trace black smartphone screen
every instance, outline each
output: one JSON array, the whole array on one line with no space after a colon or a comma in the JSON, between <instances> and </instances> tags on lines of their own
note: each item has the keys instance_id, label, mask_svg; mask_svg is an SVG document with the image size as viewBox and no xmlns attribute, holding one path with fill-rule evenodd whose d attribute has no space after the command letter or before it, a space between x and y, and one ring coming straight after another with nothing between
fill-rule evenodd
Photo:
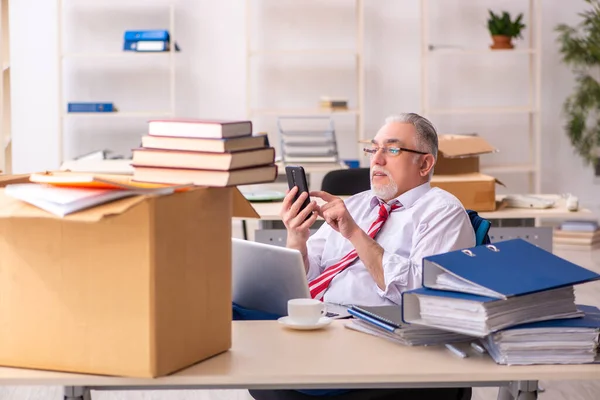
<instances>
[{"instance_id":1,"label":"black smartphone screen","mask_svg":"<svg viewBox=\"0 0 600 400\"><path fill-rule=\"evenodd\" d=\"M302 192L309 192L306 176L305 172L302 166L286 166L286 174L288 182L288 186L290 190L295 186L299 188L294 198L294 202L296 201ZM310 204L310 197L307 197L300 209L299 212L301 211Z\"/></svg>"}]
</instances>

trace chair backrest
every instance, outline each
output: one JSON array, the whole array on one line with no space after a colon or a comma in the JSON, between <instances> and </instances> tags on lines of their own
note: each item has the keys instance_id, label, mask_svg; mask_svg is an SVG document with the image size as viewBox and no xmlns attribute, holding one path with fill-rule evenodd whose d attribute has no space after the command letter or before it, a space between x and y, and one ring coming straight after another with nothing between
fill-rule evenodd
<instances>
[{"instance_id":1,"label":"chair backrest","mask_svg":"<svg viewBox=\"0 0 600 400\"><path fill-rule=\"evenodd\" d=\"M325 175L322 181L321 190L325 191L334 195L342 196L345 195L353 195L370 189L370 168L350 168L331 171Z\"/></svg>"},{"instance_id":2,"label":"chair backrest","mask_svg":"<svg viewBox=\"0 0 600 400\"><path fill-rule=\"evenodd\" d=\"M470 219L472 225L475 232L476 240L476 245L488 244L492 242L489 236L489 231L491 226L491 222L479 216L477 212L473 210L466 210Z\"/></svg>"}]
</instances>

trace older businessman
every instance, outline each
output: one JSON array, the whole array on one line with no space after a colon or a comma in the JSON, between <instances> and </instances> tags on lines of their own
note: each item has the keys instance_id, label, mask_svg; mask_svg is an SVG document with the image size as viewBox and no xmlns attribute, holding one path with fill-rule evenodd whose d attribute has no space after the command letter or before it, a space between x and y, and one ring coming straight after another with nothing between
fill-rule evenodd
<instances>
[{"instance_id":1,"label":"older businessman","mask_svg":"<svg viewBox=\"0 0 600 400\"><path fill-rule=\"evenodd\" d=\"M370 156L371 178L371 190L354 195L345 201L325 192L313 192L310 196L322 198L326 203L319 207L314 200L305 210L298 212L306 193L293 203L296 187L287 194L281 210L281 217L287 229L287 246L298 250L302 253L313 297L340 304L380 305L400 303L402 291L420 286L422 257L450 251L475 245L475 234L466 211L458 199L446 191L429 186L437 156L438 140L436 130L428 120L416 114L403 114L389 117L364 151ZM327 222L309 239L309 229L319 214Z\"/></svg>"},{"instance_id":2,"label":"older businessman","mask_svg":"<svg viewBox=\"0 0 600 400\"><path fill-rule=\"evenodd\" d=\"M311 192L311 196L320 198L326 202L319 207L314 200L303 211L299 210L306 197L306 192L293 202L297 188L292 189L285 197L280 214L287 230L287 247L299 250L303 256L312 297L339 304L377 305L400 304L402 292L420 286L422 273L421 263L424 256L475 246L475 233L469 218L460 201L448 192L429 186L437 156L438 138L434 126L425 118L413 113L389 117L364 151L370 156L370 177L371 189L355 195L344 201L326 192ZM328 399L360 400L419 399L465 400L471 398L471 388L439 388L435 389L325 391L297 391L289 390L259 391L251 390L250 395L259 400L303 400L326 394ZM314 235L310 236L309 230L319 215L326 221Z\"/></svg>"}]
</instances>

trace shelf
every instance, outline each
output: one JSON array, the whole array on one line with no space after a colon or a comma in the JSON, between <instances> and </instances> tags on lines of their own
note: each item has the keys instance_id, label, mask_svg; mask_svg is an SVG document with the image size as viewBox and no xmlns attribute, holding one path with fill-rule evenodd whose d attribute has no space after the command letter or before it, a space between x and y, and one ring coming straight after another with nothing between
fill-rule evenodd
<instances>
[{"instance_id":1,"label":"shelf","mask_svg":"<svg viewBox=\"0 0 600 400\"><path fill-rule=\"evenodd\" d=\"M521 107L482 107L460 108L439 109L435 109L425 110L425 114L499 114L522 113L533 113L536 111L532 108L527 106Z\"/></svg>"},{"instance_id":2,"label":"shelf","mask_svg":"<svg viewBox=\"0 0 600 400\"><path fill-rule=\"evenodd\" d=\"M535 54L535 49L495 49L493 50L488 48L476 49L450 48L435 48L429 50L429 54L434 55L476 55L491 54L502 55L531 54Z\"/></svg>"},{"instance_id":3,"label":"shelf","mask_svg":"<svg viewBox=\"0 0 600 400\"><path fill-rule=\"evenodd\" d=\"M115 112L68 112L63 114L63 117L67 118L72 117L91 117L93 118L110 117L116 118L121 117L141 117L164 116L171 116L174 114L170 111L151 111L129 112L120 112Z\"/></svg>"},{"instance_id":4,"label":"shelf","mask_svg":"<svg viewBox=\"0 0 600 400\"><path fill-rule=\"evenodd\" d=\"M87 53L66 53L62 55L63 59L66 58L120 58L147 57L152 56L157 57L165 57L169 55L174 52L169 51L153 52L141 52L123 51L121 52L109 52Z\"/></svg>"},{"instance_id":5,"label":"shelf","mask_svg":"<svg viewBox=\"0 0 600 400\"><path fill-rule=\"evenodd\" d=\"M106 6L121 8L128 8L132 6L136 7L145 8L153 7L154 8L167 8L173 5L168 3L162 2L153 2L146 0L129 0L125 1L119 0L104 0L96 2L91 2L88 0L61 0L63 7L67 4L75 4L79 3L91 8L102 8L106 11Z\"/></svg>"},{"instance_id":6,"label":"shelf","mask_svg":"<svg viewBox=\"0 0 600 400\"><path fill-rule=\"evenodd\" d=\"M483 165L480 167L480 171L493 174L498 173L511 173L532 172L536 172L536 166L529 164L514 164L510 165L491 165L487 166Z\"/></svg>"},{"instance_id":7,"label":"shelf","mask_svg":"<svg viewBox=\"0 0 600 400\"><path fill-rule=\"evenodd\" d=\"M305 55L345 55L358 56L358 54L355 50L345 49L299 49L293 50L290 49L286 50L253 50L249 52L250 57L251 56L287 55L299 54Z\"/></svg>"},{"instance_id":8,"label":"shelf","mask_svg":"<svg viewBox=\"0 0 600 400\"><path fill-rule=\"evenodd\" d=\"M358 109L337 110L333 110L314 108L309 108L305 109L256 109L249 111L253 115L271 115L284 116L291 115L295 116L304 115L332 115L337 114L354 115L358 115L359 113Z\"/></svg>"}]
</instances>

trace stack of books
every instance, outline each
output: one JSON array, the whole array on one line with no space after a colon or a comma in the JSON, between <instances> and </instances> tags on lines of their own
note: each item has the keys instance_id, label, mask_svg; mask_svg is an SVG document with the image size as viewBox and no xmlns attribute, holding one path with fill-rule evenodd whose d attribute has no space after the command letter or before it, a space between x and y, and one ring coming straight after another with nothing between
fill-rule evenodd
<instances>
[{"instance_id":1,"label":"stack of books","mask_svg":"<svg viewBox=\"0 0 600 400\"><path fill-rule=\"evenodd\" d=\"M582 248L592 248L600 246L600 229L597 221L587 220L573 220L563 222L558 229L554 229L553 241L553 245L558 247L575 249Z\"/></svg>"},{"instance_id":2,"label":"stack of books","mask_svg":"<svg viewBox=\"0 0 600 400\"><path fill-rule=\"evenodd\" d=\"M356 318L351 320L344 326L350 329L380 337L393 342L409 346L430 345L442 344L465 341L470 339L468 336L435 328L417 325L411 325L407 324L402 321L402 308L399 306L390 305L388 306L353 306L347 311Z\"/></svg>"},{"instance_id":3,"label":"stack of books","mask_svg":"<svg viewBox=\"0 0 600 400\"><path fill-rule=\"evenodd\" d=\"M513 239L491 245L485 245L423 258L423 288L403 292L402 309L403 322L445 330L478 338L485 338L498 332L528 323L543 321L559 330L577 325L585 314L575 302L574 285L600 279L600 275L574 264L521 239ZM552 348L551 337L544 337L545 331L539 331L535 340L544 344L549 352ZM577 363L579 359L566 357L564 363ZM528 353L524 352L519 355L528 360ZM534 357L529 360L541 360ZM536 343L539 351L541 345Z\"/></svg>"},{"instance_id":4,"label":"stack of books","mask_svg":"<svg viewBox=\"0 0 600 400\"><path fill-rule=\"evenodd\" d=\"M234 121L187 119L150 120L148 134L142 138L142 147L133 150L132 166L134 170L132 178L136 181L175 184L187 184L220 187L272 182L276 179L278 170L275 161L275 149L267 145L266 137L261 135L252 136L252 121Z\"/></svg>"},{"instance_id":5,"label":"stack of books","mask_svg":"<svg viewBox=\"0 0 600 400\"><path fill-rule=\"evenodd\" d=\"M124 198L140 195L165 195L180 191L188 190L188 186L182 185L167 185L133 182L128 176L114 175L106 175L84 174L65 172L46 172L30 174L29 179L30 183L17 183L6 185L5 194L60 217L64 217L73 213Z\"/></svg>"}]
</instances>

